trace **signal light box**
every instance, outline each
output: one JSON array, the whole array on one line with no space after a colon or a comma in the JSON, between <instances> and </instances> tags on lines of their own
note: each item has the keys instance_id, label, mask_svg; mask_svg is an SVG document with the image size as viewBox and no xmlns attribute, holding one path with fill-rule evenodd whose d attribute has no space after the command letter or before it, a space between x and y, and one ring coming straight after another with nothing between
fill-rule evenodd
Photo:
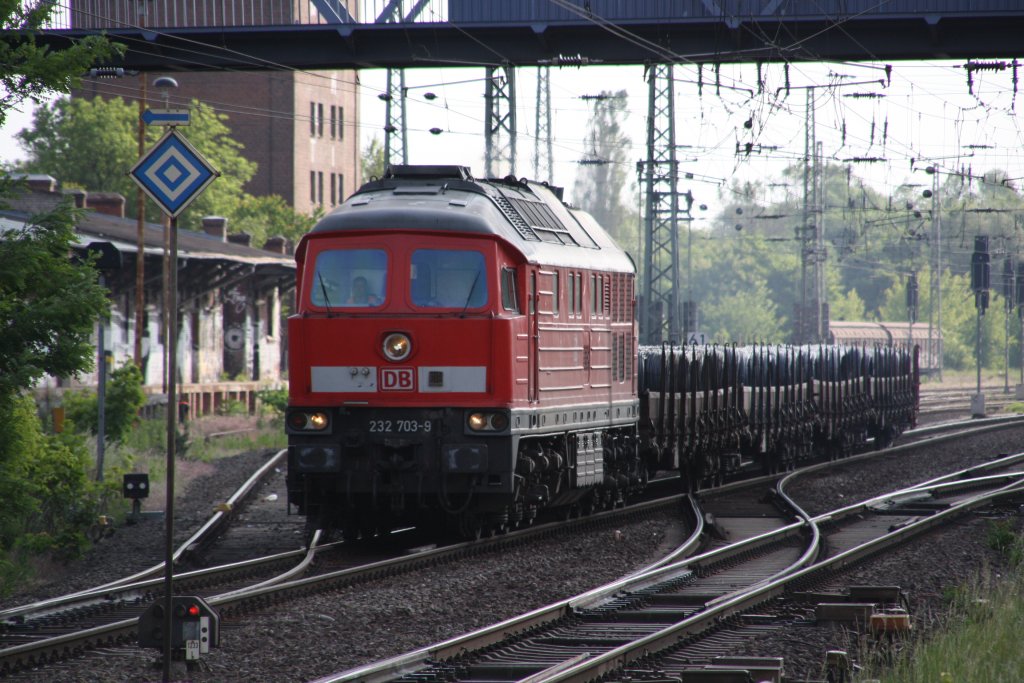
<instances>
[{"instance_id":1,"label":"signal light box","mask_svg":"<svg viewBox=\"0 0 1024 683\"><path fill-rule=\"evenodd\" d=\"M183 653L186 661L200 659L201 655L209 652L211 648L219 647L219 615L199 596L174 596L172 602L172 635L171 639L172 655ZM149 606L140 618L138 628L138 646L162 650L164 645L165 600L158 600Z\"/></svg>"}]
</instances>

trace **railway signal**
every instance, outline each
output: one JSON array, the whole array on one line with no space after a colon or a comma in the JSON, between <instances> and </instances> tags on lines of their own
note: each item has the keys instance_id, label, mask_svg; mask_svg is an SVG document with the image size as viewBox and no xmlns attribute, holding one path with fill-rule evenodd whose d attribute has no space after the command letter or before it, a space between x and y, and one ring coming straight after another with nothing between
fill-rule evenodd
<instances>
[{"instance_id":1,"label":"railway signal","mask_svg":"<svg viewBox=\"0 0 1024 683\"><path fill-rule=\"evenodd\" d=\"M906 305L908 312L908 317L911 325L917 322L917 317L919 297L919 286L916 273L911 273L907 281L906 298Z\"/></svg>"},{"instance_id":2,"label":"railway signal","mask_svg":"<svg viewBox=\"0 0 1024 683\"><path fill-rule=\"evenodd\" d=\"M981 321L989 304L990 272L990 257L988 252L989 236L979 235L975 237L974 250L971 261L971 288L974 293L977 312L976 317L976 330L975 345L977 376L977 390L975 395L971 397L971 409L972 417L985 417L985 399L981 389L981 336L982 332Z\"/></svg>"},{"instance_id":3,"label":"railway signal","mask_svg":"<svg viewBox=\"0 0 1024 683\"><path fill-rule=\"evenodd\" d=\"M166 245L167 263L176 264L178 259L177 218L220 174L177 130L172 121L167 132L130 170L129 174L147 195L157 203L166 215L169 222ZM173 650L172 638L174 631L172 624L173 570L173 508L174 496L175 444L177 436L176 386L177 366L177 316L173 314L177 309L177 268L171 267L167 276L165 309L171 313L167 318L166 332L167 422L165 557L165 597L160 611L164 621L164 652ZM159 77L153 85L164 90L165 109L169 101L169 88L177 88L177 82L171 77ZM170 682L171 656L166 656L164 660L163 677L164 683Z\"/></svg>"},{"instance_id":4,"label":"railway signal","mask_svg":"<svg viewBox=\"0 0 1024 683\"><path fill-rule=\"evenodd\" d=\"M170 639L165 638L166 605L161 599L152 603L139 619L138 634L139 647L152 648L164 651L165 658L180 662L197 661L212 648L219 647L219 615L199 596L175 596L171 604L170 623ZM169 640L171 653L165 652L165 643Z\"/></svg>"},{"instance_id":5,"label":"railway signal","mask_svg":"<svg viewBox=\"0 0 1024 683\"><path fill-rule=\"evenodd\" d=\"M990 257L988 251L988 236L975 236L975 243L971 261L971 288L975 295L976 307L983 316L989 305L990 274Z\"/></svg>"}]
</instances>

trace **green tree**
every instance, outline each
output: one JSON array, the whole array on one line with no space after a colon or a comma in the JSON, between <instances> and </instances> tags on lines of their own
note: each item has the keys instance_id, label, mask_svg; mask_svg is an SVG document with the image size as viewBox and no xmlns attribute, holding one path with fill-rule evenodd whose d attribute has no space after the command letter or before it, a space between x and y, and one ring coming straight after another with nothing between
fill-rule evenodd
<instances>
[{"instance_id":1,"label":"green tree","mask_svg":"<svg viewBox=\"0 0 1024 683\"><path fill-rule=\"evenodd\" d=\"M251 234L253 246L262 246L268 238L278 235L285 237L294 244L307 232L312 228L323 212L322 207L317 207L311 215L307 216L297 213L280 195L260 196L244 195L239 201L234 213L230 219L229 225L233 231L245 232Z\"/></svg>"},{"instance_id":2,"label":"green tree","mask_svg":"<svg viewBox=\"0 0 1024 683\"><path fill-rule=\"evenodd\" d=\"M370 142L368 146L362 151L361 162L362 177L366 182L372 178L379 178L383 177L385 169L384 147L380 140L375 136Z\"/></svg>"},{"instance_id":3,"label":"green tree","mask_svg":"<svg viewBox=\"0 0 1024 683\"><path fill-rule=\"evenodd\" d=\"M831 320L852 321L861 321L865 319L865 305L855 289L851 289L844 293L835 293L829 296L829 316Z\"/></svg>"},{"instance_id":4,"label":"green tree","mask_svg":"<svg viewBox=\"0 0 1024 683\"><path fill-rule=\"evenodd\" d=\"M107 390L105 396L105 431L107 440L121 443L128 434L137 418L139 410L145 405L145 395L142 389L143 379L141 371L131 362L127 362L121 367L114 370L107 379ZM98 430L98 399L95 391L85 390L65 394L63 399L66 415L76 429L96 434Z\"/></svg>"},{"instance_id":5,"label":"green tree","mask_svg":"<svg viewBox=\"0 0 1024 683\"><path fill-rule=\"evenodd\" d=\"M59 7L56 3L25 3L18 0L0 0L3 39L0 44L0 125L4 124L8 111L27 99L37 101L53 92L68 92L80 82L80 76L94 64L124 50L123 46L113 45L104 36L92 36L70 42L62 49L51 49L36 42L35 34L49 22Z\"/></svg>"},{"instance_id":6,"label":"green tree","mask_svg":"<svg viewBox=\"0 0 1024 683\"><path fill-rule=\"evenodd\" d=\"M943 366L952 369L968 369L975 366L976 315L975 300L968 275L956 275L947 270L943 274L940 281L942 302L941 311L941 321L943 341ZM1001 296L993 293L987 313L982 317L982 365L986 367L1000 365L1003 355L1005 307ZM886 291L885 301L880 309L881 319L889 321L907 321L905 282L897 282ZM927 286L922 286L919 295L918 322L927 322L931 303L931 294ZM927 283L930 275L925 271L919 275L919 282ZM932 319L939 322L937 315Z\"/></svg>"},{"instance_id":7,"label":"green tree","mask_svg":"<svg viewBox=\"0 0 1024 683\"><path fill-rule=\"evenodd\" d=\"M136 185L126 173L138 160L137 137L137 107L118 97L108 100L98 97L92 99L80 98L61 98L49 107L40 107L35 110L32 126L19 132L17 137L30 156L23 166L25 171L55 175L64 185L83 188L87 190L117 192L127 197L134 197ZM126 210L135 212L135 202L127 202Z\"/></svg>"},{"instance_id":8,"label":"green tree","mask_svg":"<svg viewBox=\"0 0 1024 683\"><path fill-rule=\"evenodd\" d=\"M576 203L594 217L624 249L635 249L638 226L636 211L627 199L635 197L635 187L629 174L631 163L629 157L631 142L624 129L625 120L628 115L627 91L601 92L596 99L585 140L585 159L577 173L573 194ZM633 192L623 193L632 187Z\"/></svg>"},{"instance_id":9,"label":"green tree","mask_svg":"<svg viewBox=\"0 0 1024 683\"><path fill-rule=\"evenodd\" d=\"M751 287L729 293L711 300L703 307L704 331L712 336L710 340L723 343L734 342L741 344L749 344L764 341L773 342L782 340L786 335L781 323L785 320L778 314L777 307L771 299L763 281Z\"/></svg>"},{"instance_id":10,"label":"green tree","mask_svg":"<svg viewBox=\"0 0 1024 683\"><path fill-rule=\"evenodd\" d=\"M243 156L244 146L232 138L227 122L227 115L219 113L213 108L196 100L191 101L191 123L187 131L188 140L220 174L179 218L179 225L199 230L202 217L208 215L234 216L245 194L244 187L256 173L257 165Z\"/></svg>"},{"instance_id":11,"label":"green tree","mask_svg":"<svg viewBox=\"0 0 1024 683\"><path fill-rule=\"evenodd\" d=\"M788 243L780 243L759 235L732 231L719 237L710 231L694 230L692 237L692 284L682 280L686 293L682 298L689 298L691 290L702 311L701 329L717 341L751 341L784 342L788 336L787 321L798 293L793 286L793 274L798 271L797 255L788 250ZM747 320L758 321L756 325L747 324Z\"/></svg>"},{"instance_id":12,"label":"green tree","mask_svg":"<svg viewBox=\"0 0 1024 683\"><path fill-rule=\"evenodd\" d=\"M68 257L71 246L76 242L73 224L76 213L66 201L53 212L37 216L22 230L0 232L0 299L0 374L0 403L33 384L44 375L67 376L91 367L93 352L90 335L99 315L106 315L109 309L105 289L98 284L96 272L89 266L73 264Z\"/></svg>"},{"instance_id":13,"label":"green tree","mask_svg":"<svg viewBox=\"0 0 1024 683\"><path fill-rule=\"evenodd\" d=\"M93 484L87 475L91 457L82 438L71 434L44 435L31 397L19 397L8 403L0 421L0 453L3 465L0 469L0 494L5 502L0 508L0 580L0 596L12 585L12 575L17 575L14 563L7 559L22 553L55 552L62 556L76 556L85 546L84 531L99 508L103 495L113 484Z\"/></svg>"},{"instance_id":14,"label":"green tree","mask_svg":"<svg viewBox=\"0 0 1024 683\"><path fill-rule=\"evenodd\" d=\"M0 370L0 500L0 594L10 588L18 571L9 554L16 545L26 546L36 532L34 548L62 543L67 547L80 548L83 502L88 498L83 444L65 437L44 437L31 400L18 395L45 373L68 375L90 367L92 355L88 337L97 316L108 309L106 299L92 268L72 264L67 258L74 239L74 213L67 202L48 214L34 217L26 229L0 232ZM22 3L15 0L1 0L4 41L0 41L0 126L5 121L8 110L27 99L38 100L54 91L68 92L92 64L119 51L103 37L93 36L53 51L36 43L34 34L50 20L58 7L55 3ZM5 174L0 175L0 206L16 184Z\"/></svg>"}]
</instances>

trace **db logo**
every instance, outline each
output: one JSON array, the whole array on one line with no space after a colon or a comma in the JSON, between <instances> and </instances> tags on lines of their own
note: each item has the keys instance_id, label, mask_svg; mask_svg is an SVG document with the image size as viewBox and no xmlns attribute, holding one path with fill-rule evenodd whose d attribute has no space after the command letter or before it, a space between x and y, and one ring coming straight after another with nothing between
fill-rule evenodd
<instances>
[{"instance_id":1,"label":"db logo","mask_svg":"<svg viewBox=\"0 0 1024 683\"><path fill-rule=\"evenodd\" d=\"M380 372L380 380L379 385L382 391L414 391L414 368L382 368Z\"/></svg>"}]
</instances>

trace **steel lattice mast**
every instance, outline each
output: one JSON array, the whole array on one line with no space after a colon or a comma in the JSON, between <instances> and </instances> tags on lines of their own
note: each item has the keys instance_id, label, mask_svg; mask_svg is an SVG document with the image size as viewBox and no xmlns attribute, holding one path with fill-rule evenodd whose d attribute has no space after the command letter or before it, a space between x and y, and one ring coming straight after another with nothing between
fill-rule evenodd
<instances>
[{"instance_id":1,"label":"steel lattice mast","mask_svg":"<svg viewBox=\"0 0 1024 683\"><path fill-rule=\"evenodd\" d=\"M487 111L485 125L485 173L487 177L497 177L516 174L516 130L515 69L511 66L486 67L485 99Z\"/></svg>"},{"instance_id":2,"label":"steel lattice mast","mask_svg":"<svg viewBox=\"0 0 1024 683\"><path fill-rule=\"evenodd\" d=\"M384 158L385 166L397 164L408 164L405 71L404 69L387 69L387 93L382 97L385 101L385 114L386 118L384 148Z\"/></svg>"},{"instance_id":3,"label":"steel lattice mast","mask_svg":"<svg viewBox=\"0 0 1024 683\"><path fill-rule=\"evenodd\" d=\"M551 129L550 69L547 65L538 68L537 77L537 98L533 163L535 180L553 182L553 159Z\"/></svg>"},{"instance_id":4,"label":"steel lattice mast","mask_svg":"<svg viewBox=\"0 0 1024 683\"><path fill-rule=\"evenodd\" d=\"M405 69L388 68L386 79L386 92L380 96L386 103L385 120L384 159L385 167L395 164L408 164ZM392 0L377 17L375 23L407 23L415 20L428 4L428 0L418 0L403 18L403 4L401 0Z\"/></svg>"},{"instance_id":5,"label":"steel lattice mast","mask_svg":"<svg viewBox=\"0 0 1024 683\"><path fill-rule=\"evenodd\" d=\"M673 65L652 65L648 70L649 100L647 131L647 161L642 165L642 177L645 188L644 217L645 239L643 295L644 309L641 313L641 337L645 343L657 343L662 341L681 342L679 294L680 288L678 227L680 218L674 113Z\"/></svg>"}]
</instances>

